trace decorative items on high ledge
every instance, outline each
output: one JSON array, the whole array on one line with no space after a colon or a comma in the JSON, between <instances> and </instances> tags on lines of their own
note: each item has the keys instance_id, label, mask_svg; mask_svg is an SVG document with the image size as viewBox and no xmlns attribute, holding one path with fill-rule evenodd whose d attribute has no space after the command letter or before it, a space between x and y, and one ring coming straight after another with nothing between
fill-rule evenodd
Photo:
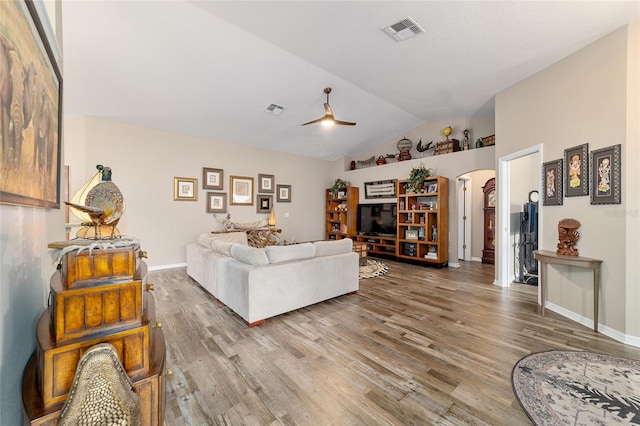
<instances>
[{"instance_id":1,"label":"decorative items on high ledge","mask_svg":"<svg viewBox=\"0 0 640 426\"><path fill-rule=\"evenodd\" d=\"M432 170L426 167L423 162L418 165L413 167L410 172L409 176L405 185L405 189L408 191L418 192L422 192L424 185L424 180L432 174Z\"/></svg>"},{"instance_id":2,"label":"decorative items on high ledge","mask_svg":"<svg viewBox=\"0 0 640 426\"><path fill-rule=\"evenodd\" d=\"M558 228L559 240L556 253L559 255L574 256L578 256L579 254L578 250L575 246L580 236L579 232L577 230L581 224L578 220L571 218L564 218L558 224Z\"/></svg>"}]
</instances>

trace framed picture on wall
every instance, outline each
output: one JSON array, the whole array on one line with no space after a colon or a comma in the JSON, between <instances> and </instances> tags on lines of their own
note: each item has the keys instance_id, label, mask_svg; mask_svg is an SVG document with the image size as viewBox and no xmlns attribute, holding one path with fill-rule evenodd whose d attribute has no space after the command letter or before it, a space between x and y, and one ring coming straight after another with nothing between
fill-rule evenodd
<instances>
[{"instance_id":1,"label":"framed picture on wall","mask_svg":"<svg viewBox=\"0 0 640 426\"><path fill-rule=\"evenodd\" d=\"M227 193L221 193L207 192L207 210L206 208L207 213L227 213Z\"/></svg>"},{"instance_id":2,"label":"framed picture on wall","mask_svg":"<svg viewBox=\"0 0 640 426\"><path fill-rule=\"evenodd\" d=\"M543 205L546 206L563 205L563 199L562 185L563 181L563 160L561 159L543 163L542 178L543 180L542 185L544 189L543 194Z\"/></svg>"},{"instance_id":3,"label":"framed picture on wall","mask_svg":"<svg viewBox=\"0 0 640 426\"><path fill-rule=\"evenodd\" d=\"M203 168L203 189L223 190L223 169L211 168Z\"/></svg>"},{"instance_id":4,"label":"framed picture on wall","mask_svg":"<svg viewBox=\"0 0 640 426\"><path fill-rule=\"evenodd\" d=\"M291 202L291 185L277 185L277 201L280 202Z\"/></svg>"},{"instance_id":5,"label":"framed picture on wall","mask_svg":"<svg viewBox=\"0 0 640 426\"><path fill-rule=\"evenodd\" d=\"M271 195L267 195L259 194L256 196L257 212L258 213L269 213L273 204L273 196Z\"/></svg>"},{"instance_id":6,"label":"framed picture on wall","mask_svg":"<svg viewBox=\"0 0 640 426\"><path fill-rule=\"evenodd\" d=\"M58 66L54 38L46 19L44 9L37 6L37 1L1 1L0 6L0 128L2 143L0 157L0 203L60 209L62 103L62 78Z\"/></svg>"},{"instance_id":7,"label":"framed picture on wall","mask_svg":"<svg viewBox=\"0 0 640 426\"><path fill-rule=\"evenodd\" d=\"M603 204L621 204L621 144L591 151L590 156L590 161L591 169L590 178L591 194L590 201L592 205Z\"/></svg>"},{"instance_id":8,"label":"framed picture on wall","mask_svg":"<svg viewBox=\"0 0 640 426\"><path fill-rule=\"evenodd\" d=\"M588 152L588 144L584 144L564 150L564 197L585 196L589 194L589 175Z\"/></svg>"},{"instance_id":9,"label":"framed picture on wall","mask_svg":"<svg viewBox=\"0 0 640 426\"><path fill-rule=\"evenodd\" d=\"M274 183L275 179L274 175L262 174L258 174L258 193L275 193L275 187Z\"/></svg>"},{"instance_id":10,"label":"framed picture on wall","mask_svg":"<svg viewBox=\"0 0 640 426\"><path fill-rule=\"evenodd\" d=\"M174 201L197 201L197 179L193 178L175 177L174 180Z\"/></svg>"},{"instance_id":11,"label":"framed picture on wall","mask_svg":"<svg viewBox=\"0 0 640 426\"><path fill-rule=\"evenodd\" d=\"M254 179L253 177L235 176L230 176L230 185L232 193L231 201L230 205L242 205L253 206L253 187Z\"/></svg>"}]
</instances>

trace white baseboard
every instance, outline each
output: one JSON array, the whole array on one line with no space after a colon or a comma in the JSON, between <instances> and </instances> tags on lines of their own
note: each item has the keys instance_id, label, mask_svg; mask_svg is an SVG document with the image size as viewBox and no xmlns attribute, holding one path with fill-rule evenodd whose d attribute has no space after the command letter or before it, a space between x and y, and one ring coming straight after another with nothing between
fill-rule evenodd
<instances>
[{"instance_id":1,"label":"white baseboard","mask_svg":"<svg viewBox=\"0 0 640 426\"><path fill-rule=\"evenodd\" d=\"M167 269L171 269L181 267L186 267L186 262L184 263L175 264L163 265L153 266L148 268L149 271L153 271Z\"/></svg>"},{"instance_id":2,"label":"white baseboard","mask_svg":"<svg viewBox=\"0 0 640 426\"><path fill-rule=\"evenodd\" d=\"M456 262L450 262L449 260L448 265L450 267L458 268L461 267L460 263Z\"/></svg>"},{"instance_id":3,"label":"white baseboard","mask_svg":"<svg viewBox=\"0 0 640 426\"><path fill-rule=\"evenodd\" d=\"M599 323L598 326L598 331L603 334L615 340L633 346L640 347L640 337L628 335ZM592 329L594 324L593 320L583 316L564 308L549 302L546 302L545 308L566 317Z\"/></svg>"},{"instance_id":4,"label":"white baseboard","mask_svg":"<svg viewBox=\"0 0 640 426\"><path fill-rule=\"evenodd\" d=\"M480 262L482 261L482 258L478 257L473 257L472 255L471 260L471 261L475 261Z\"/></svg>"}]
</instances>

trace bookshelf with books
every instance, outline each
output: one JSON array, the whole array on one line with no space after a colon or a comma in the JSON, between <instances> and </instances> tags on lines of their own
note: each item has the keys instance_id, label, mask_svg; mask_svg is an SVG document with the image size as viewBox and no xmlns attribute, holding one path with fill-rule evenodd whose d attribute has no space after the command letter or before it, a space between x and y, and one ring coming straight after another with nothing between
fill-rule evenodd
<instances>
[{"instance_id":1,"label":"bookshelf with books","mask_svg":"<svg viewBox=\"0 0 640 426\"><path fill-rule=\"evenodd\" d=\"M398 207L396 246L396 255L399 260L408 259L432 264L438 267L446 266L448 262L448 198L449 182L448 178L439 176L425 178L424 188L419 192L408 192L405 186L406 180L397 181Z\"/></svg>"}]
</instances>

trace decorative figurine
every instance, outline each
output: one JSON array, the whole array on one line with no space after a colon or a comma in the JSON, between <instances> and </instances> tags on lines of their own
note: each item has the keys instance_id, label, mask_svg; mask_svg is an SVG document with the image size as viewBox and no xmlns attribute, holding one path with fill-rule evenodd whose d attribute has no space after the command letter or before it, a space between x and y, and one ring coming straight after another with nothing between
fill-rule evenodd
<instances>
[{"instance_id":1,"label":"decorative figurine","mask_svg":"<svg viewBox=\"0 0 640 426\"><path fill-rule=\"evenodd\" d=\"M383 165L387 163L387 162L384 156L380 155L376 161L376 164L379 165Z\"/></svg>"},{"instance_id":2,"label":"decorative figurine","mask_svg":"<svg viewBox=\"0 0 640 426\"><path fill-rule=\"evenodd\" d=\"M564 218L558 224L558 228L559 240L556 253L559 255L578 256L578 250L575 246L580 236L577 230L580 226L580 222L572 218Z\"/></svg>"},{"instance_id":3,"label":"decorative figurine","mask_svg":"<svg viewBox=\"0 0 640 426\"><path fill-rule=\"evenodd\" d=\"M482 148L483 146L482 140L479 138L478 138L475 144L475 148Z\"/></svg>"},{"instance_id":4,"label":"decorative figurine","mask_svg":"<svg viewBox=\"0 0 640 426\"><path fill-rule=\"evenodd\" d=\"M416 147L416 150L421 153L422 153L430 149L433 143L433 141L428 142L426 145L422 145L422 143L421 139L420 139Z\"/></svg>"},{"instance_id":5,"label":"decorative figurine","mask_svg":"<svg viewBox=\"0 0 640 426\"><path fill-rule=\"evenodd\" d=\"M463 132L464 137L463 140L462 146L462 150L465 151L470 149L469 140L469 130L467 129L466 128Z\"/></svg>"},{"instance_id":6,"label":"decorative figurine","mask_svg":"<svg viewBox=\"0 0 640 426\"><path fill-rule=\"evenodd\" d=\"M410 152L410 150L413 146L413 142L405 137L398 141L397 146L398 151L399 149L398 161L410 160L412 158Z\"/></svg>"},{"instance_id":7,"label":"decorative figurine","mask_svg":"<svg viewBox=\"0 0 640 426\"><path fill-rule=\"evenodd\" d=\"M352 160L350 164L350 170L355 170L356 168L356 161L354 160Z\"/></svg>"},{"instance_id":8,"label":"decorative figurine","mask_svg":"<svg viewBox=\"0 0 640 426\"><path fill-rule=\"evenodd\" d=\"M449 137L452 133L452 128L450 125L442 130L442 132L446 139L446 141L449 141Z\"/></svg>"},{"instance_id":9,"label":"decorative figurine","mask_svg":"<svg viewBox=\"0 0 640 426\"><path fill-rule=\"evenodd\" d=\"M437 228L436 226L432 226L432 242L437 242L438 240L438 233Z\"/></svg>"}]
</instances>

